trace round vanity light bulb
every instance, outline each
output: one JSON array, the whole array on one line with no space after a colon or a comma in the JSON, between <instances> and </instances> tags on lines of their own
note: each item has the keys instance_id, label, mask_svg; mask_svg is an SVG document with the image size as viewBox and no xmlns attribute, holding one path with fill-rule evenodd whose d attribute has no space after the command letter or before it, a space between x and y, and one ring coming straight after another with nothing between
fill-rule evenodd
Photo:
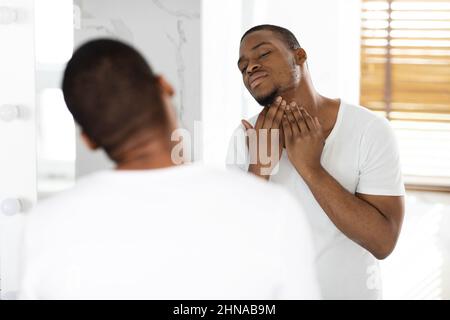
<instances>
[{"instance_id":1,"label":"round vanity light bulb","mask_svg":"<svg viewBox=\"0 0 450 320\"><path fill-rule=\"evenodd\" d=\"M19 110L18 106L10 105L4 105L0 107L0 119L6 122L10 122L18 118L19 118Z\"/></svg>"},{"instance_id":2,"label":"round vanity light bulb","mask_svg":"<svg viewBox=\"0 0 450 320\"><path fill-rule=\"evenodd\" d=\"M18 214L22 209L22 205L20 200L12 198L4 199L1 203L1 210L4 215L8 216L12 216Z\"/></svg>"}]
</instances>

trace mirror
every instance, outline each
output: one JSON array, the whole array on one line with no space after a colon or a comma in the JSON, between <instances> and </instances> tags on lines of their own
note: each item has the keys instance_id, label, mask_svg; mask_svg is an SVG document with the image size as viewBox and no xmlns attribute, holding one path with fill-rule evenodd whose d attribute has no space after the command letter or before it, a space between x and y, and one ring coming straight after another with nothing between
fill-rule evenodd
<instances>
[{"instance_id":1,"label":"mirror","mask_svg":"<svg viewBox=\"0 0 450 320\"><path fill-rule=\"evenodd\" d=\"M120 39L137 47L147 58L156 73L163 73L166 78L177 89L174 101L181 125L193 133L195 120L200 120L201 109L200 76L200 0L182 1L171 0L167 1L151 0L116 1L104 0L89 1L77 0L44 0L36 2L36 39L38 134L38 197L41 199L72 186L77 178L97 170L111 168L113 164L102 151L91 152L80 139L80 133L65 105L63 96L60 86L65 65L76 47L93 38L103 37Z\"/></svg>"}]
</instances>

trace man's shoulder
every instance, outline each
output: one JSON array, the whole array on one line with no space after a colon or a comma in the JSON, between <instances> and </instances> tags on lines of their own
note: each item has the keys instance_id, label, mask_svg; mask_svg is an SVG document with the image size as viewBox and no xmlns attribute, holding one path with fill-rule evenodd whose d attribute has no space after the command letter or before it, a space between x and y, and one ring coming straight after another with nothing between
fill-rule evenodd
<instances>
[{"instance_id":1,"label":"man's shoulder","mask_svg":"<svg viewBox=\"0 0 450 320\"><path fill-rule=\"evenodd\" d=\"M350 103L346 102L342 102L342 106L344 109L344 117L349 118L353 118L359 121L364 124L367 124L373 121L377 121L378 120L383 119L383 117L368 108L364 106Z\"/></svg>"},{"instance_id":2,"label":"man's shoulder","mask_svg":"<svg viewBox=\"0 0 450 320\"><path fill-rule=\"evenodd\" d=\"M388 120L380 114L379 114L363 106L344 102L343 101L342 106L344 108L342 116L342 120L344 127L348 128L351 132L353 136L358 135L358 133L363 136L368 134L375 133L386 132L391 130L390 125Z\"/></svg>"}]
</instances>

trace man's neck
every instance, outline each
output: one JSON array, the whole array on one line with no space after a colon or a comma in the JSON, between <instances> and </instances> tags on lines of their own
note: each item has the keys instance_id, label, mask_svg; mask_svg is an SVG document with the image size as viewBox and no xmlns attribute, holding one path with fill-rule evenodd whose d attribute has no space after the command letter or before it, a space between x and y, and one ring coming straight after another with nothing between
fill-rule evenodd
<instances>
[{"instance_id":1,"label":"man's neck","mask_svg":"<svg viewBox=\"0 0 450 320\"><path fill-rule=\"evenodd\" d=\"M150 155L152 154L146 154L148 155L133 158L128 160L122 161L117 164L116 170L143 170L160 169L175 166L171 159L170 154L166 154L160 155L156 154Z\"/></svg>"},{"instance_id":2,"label":"man's neck","mask_svg":"<svg viewBox=\"0 0 450 320\"><path fill-rule=\"evenodd\" d=\"M304 108L313 116L318 116L320 109L323 103L323 99L321 95L316 91L308 74L305 74L302 79L298 85L283 92L281 92L281 95L288 104L294 100L299 106Z\"/></svg>"},{"instance_id":3,"label":"man's neck","mask_svg":"<svg viewBox=\"0 0 450 320\"><path fill-rule=\"evenodd\" d=\"M287 103L294 101L301 107L303 107L312 117L318 117L324 129L326 136L330 133L334 126L336 119L340 103L340 99L333 99L325 97L319 94L315 89L309 76L306 74L298 86L280 94L285 99Z\"/></svg>"},{"instance_id":4,"label":"man's neck","mask_svg":"<svg viewBox=\"0 0 450 320\"><path fill-rule=\"evenodd\" d=\"M136 170L159 169L175 166L171 156L171 153L173 145L170 141L165 141L161 139L147 139L149 140L142 143L138 143L128 148L119 155L116 162L117 163L116 170Z\"/></svg>"}]
</instances>

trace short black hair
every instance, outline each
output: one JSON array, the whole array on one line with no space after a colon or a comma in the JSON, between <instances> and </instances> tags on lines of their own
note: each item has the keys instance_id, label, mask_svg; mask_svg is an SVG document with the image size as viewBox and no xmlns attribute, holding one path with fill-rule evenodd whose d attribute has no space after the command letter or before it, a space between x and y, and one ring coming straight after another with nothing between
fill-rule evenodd
<instances>
[{"instance_id":1,"label":"short black hair","mask_svg":"<svg viewBox=\"0 0 450 320\"><path fill-rule=\"evenodd\" d=\"M267 24L263 24L263 25L254 26L245 32L241 39L241 43L245 37L249 34L257 31L266 30L271 31L279 35L281 38L290 49L295 50L301 48L301 47L297 39L293 33L289 30L285 28L279 26Z\"/></svg>"},{"instance_id":2,"label":"short black hair","mask_svg":"<svg viewBox=\"0 0 450 320\"><path fill-rule=\"evenodd\" d=\"M77 49L68 63L64 73L62 87L65 101L68 108L75 120L90 139L105 150L110 156L132 137L146 129L167 129L168 120L164 108L161 90L157 78L144 58L137 50L122 42L110 39L98 39L86 43Z\"/></svg>"}]
</instances>

